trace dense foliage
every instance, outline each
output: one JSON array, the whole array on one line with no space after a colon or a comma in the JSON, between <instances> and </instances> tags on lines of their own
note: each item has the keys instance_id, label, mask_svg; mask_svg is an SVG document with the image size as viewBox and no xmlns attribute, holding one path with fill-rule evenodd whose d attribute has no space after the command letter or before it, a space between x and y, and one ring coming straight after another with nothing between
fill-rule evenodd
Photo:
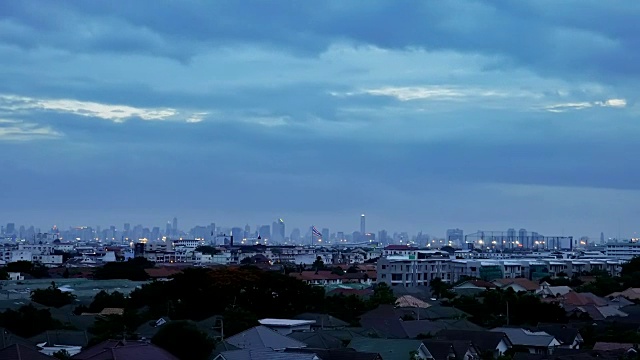
<instances>
[{"instance_id":1,"label":"dense foliage","mask_svg":"<svg viewBox=\"0 0 640 360\"><path fill-rule=\"evenodd\" d=\"M64 292L55 286L55 283L52 283L52 285L45 289L36 289L31 292L31 300L35 302L43 305L57 308L73 303L76 297L76 296L68 292Z\"/></svg>"},{"instance_id":2,"label":"dense foliage","mask_svg":"<svg viewBox=\"0 0 640 360\"><path fill-rule=\"evenodd\" d=\"M22 337L31 337L41 333L47 330L58 329L62 326L59 322L53 319L48 309L37 309L32 305L25 305L16 310L9 309L1 313L0 314L0 327L3 327L15 334Z\"/></svg>"},{"instance_id":3,"label":"dense foliage","mask_svg":"<svg viewBox=\"0 0 640 360\"><path fill-rule=\"evenodd\" d=\"M163 348L180 359L185 360L205 360L209 358L214 347L214 341L201 331L192 323L185 321L173 321L163 326L152 339L152 343Z\"/></svg>"},{"instance_id":4,"label":"dense foliage","mask_svg":"<svg viewBox=\"0 0 640 360\"><path fill-rule=\"evenodd\" d=\"M534 295L526 293L517 293L511 289L504 290L498 289L484 291L476 297L462 296L451 301L451 305L470 314L474 322L479 325L489 328L507 325L529 325L534 326L541 322L552 323L562 323L567 321L566 313L559 305L541 302L539 298Z\"/></svg>"},{"instance_id":5,"label":"dense foliage","mask_svg":"<svg viewBox=\"0 0 640 360\"><path fill-rule=\"evenodd\" d=\"M35 278L46 278L50 277L48 270L44 265L40 264L33 263L29 261L18 261L16 262L8 263L4 269L8 272L19 272L23 274L27 274Z\"/></svg>"},{"instance_id":6,"label":"dense foliage","mask_svg":"<svg viewBox=\"0 0 640 360\"><path fill-rule=\"evenodd\" d=\"M94 273L94 278L99 280L112 279L128 279L134 281L140 281L147 280L150 276L143 270L154 267L155 263L147 260L142 257L137 257L124 262L110 262L101 267L97 268Z\"/></svg>"}]
</instances>

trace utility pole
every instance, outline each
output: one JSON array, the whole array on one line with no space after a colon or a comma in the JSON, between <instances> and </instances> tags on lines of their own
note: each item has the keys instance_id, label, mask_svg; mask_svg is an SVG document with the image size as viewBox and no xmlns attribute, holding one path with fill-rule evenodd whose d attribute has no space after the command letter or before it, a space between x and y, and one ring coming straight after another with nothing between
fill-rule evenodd
<instances>
[{"instance_id":1,"label":"utility pole","mask_svg":"<svg viewBox=\"0 0 640 360\"><path fill-rule=\"evenodd\" d=\"M509 303L507 300L506 305L506 325L509 326Z\"/></svg>"}]
</instances>

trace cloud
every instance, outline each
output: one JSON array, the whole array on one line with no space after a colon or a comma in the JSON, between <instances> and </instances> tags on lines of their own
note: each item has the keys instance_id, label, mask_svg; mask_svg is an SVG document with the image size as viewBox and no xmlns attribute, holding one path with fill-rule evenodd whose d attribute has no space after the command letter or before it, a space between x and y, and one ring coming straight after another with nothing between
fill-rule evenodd
<instances>
[{"instance_id":1,"label":"cloud","mask_svg":"<svg viewBox=\"0 0 640 360\"><path fill-rule=\"evenodd\" d=\"M23 141L47 139L56 139L64 136L61 132L54 130L50 127L32 123L24 122L16 120L0 119L0 141Z\"/></svg>"},{"instance_id":2,"label":"cloud","mask_svg":"<svg viewBox=\"0 0 640 360\"><path fill-rule=\"evenodd\" d=\"M584 102L570 103L564 103L551 105L544 108L546 111L553 112L564 112L572 110L581 110L590 108L595 107L603 107L622 108L626 107L627 103L625 99L610 99L603 101Z\"/></svg>"},{"instance_id":3,"label":"cloud","mask_svg":"<svg viewBox=\"0 0 640 360\"><path fill-rule=\"evenodd\" d=\"M116 105L87 101L82 101L70 99L41 99L11 95L0 95L0 110L12 112L22 112L36 110L41 110L72 114L85 117L90 117L113 121L116 123L121 123L132 118L138 118L149 121L159 121L168 120L181 121L180 116L182 114L175 109L169 108L144 108L125 105ZM181 120L187 122L198 122L203 120L206 113L194 113Z\"/></svg>"}]
</instances>

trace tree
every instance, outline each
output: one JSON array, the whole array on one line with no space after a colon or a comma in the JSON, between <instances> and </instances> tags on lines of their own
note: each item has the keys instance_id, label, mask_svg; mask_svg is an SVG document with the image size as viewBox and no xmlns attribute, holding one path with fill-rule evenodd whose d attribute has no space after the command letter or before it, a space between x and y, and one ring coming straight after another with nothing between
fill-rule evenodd
<instances>
[{"instance_id":1,"label":"tree","mask_svg":"<svg viewBox=\"0 0 640 360\"><path fill-rule=\"evenodd\" d=\"M317 255L316 259L312 265L312 268L317 271L320 270L324 269L325 265L321 257Z\"/></svg>"},{"instance_id":2,"label":"tree","mask_svg":"<svg viewBox=\"0 0 640 360\"><path fill-rule=\"evenodd\" d=\"M250 265L254 263L253 259L250 257L244 257L240 262L240 264L245 265Z\"/></svg>"},{"instance_id":3,"label":"tree","mask_svg":"<svg viewBox=\"0 0 640 360\"><path fill-rule=\"evenodd\" d=\"M341 276L343 276L345 272L344 271L341 267L334 267L333 269L332 267L331 273L334 274Z\"/></svg>"},{"instance_id":4,"label":"tree","mask_svg":"<svg viewBox=\"0 0 640 360\"><path fill-rule=\"evenodd\" d=\"M347 269L347 273L358 273L359 271L358 267L356 266L351 266Z\"/></svg>"},{"instance_id":5,"label":"tree","mask_svg":"<svg viewBox=\"0 0 640 360\"><path fill-rule=\"evenodd\" d=\"M162 326L158 332L152 339L152 343L166 350L182 360L205 360L209 358L214 348L215 342L201 331L192 323L185 321L173 321Z\"/></svg>"},{"instance_id":6,"label":"tree","mask_svg":"<svg viewBox=\"0 0 640 360\"><path fill-rule=\"evenodd\" d=\"M374 290L374 294L370 297L369 302L371 307L374 308L380 305L387 304L394 304L397 299L392 290L386 283L380 283L375 286Z\"/></svg>"},{"instance_id":7,"label":"tree","mask_svg":"<svg viewBox=\"0 0 640 360\"><path fill-rule=\"evenodd\" d=\"M201 246L199 246L195 248L195 251L200 252L204 254L213 255L220 253L220 251L215 248L216 247L205 245Z\"/></svg>"},{"instance_id":8,"label":"tree","mask_svg":"<svg viewBox=\"0 0 640 360\"><path fill-rule=\"evenodd\" d=\"M94 278L99 280L112 279L128 279L134 281L140 281L147 280L150 276L143 270L154 267L155 263L148 260L142 257L137 257L124 262L110 262L101 267L97 268L94 272Z\"/></svg>"},{"instance_id":9,"label":"tree","mask_svg":"<svg viewBox=\"0 0 640 360\"><path fill-rule=\"evenodd\" d=\"M66 350L62 349L52 354L54 358L61 360L70 360L71 358L71 356Z\"/></svg>"},{"instance_id":10,"label":"tree","mask_svg":"<svg viewBox=\"0 0 640 360\"><path fill-rule=\"evenodd\" d=\"M70 277L70 273L68 268L65 268L65 271L63 273L63 278L68 278Z\"/></svg>"},{"instance_id":11,"label":"tree","mask_svg":"<svg viewBox=\"0 0 640 360\"><path fill-rule=\"evenodd\" d=\"M45 289L36 289L31 292L31 300L40 304L57 308L73 303L76 297L76 296L68 292L64 292L57 288L53 282L51 286Z\"/></svg>"},{"instance_id":12,"label":"tree","mask_svg":"<svg viewBox=\"0 0 640 360\"><path fill-rule=\"evenodd\" d=\"M0 280L9 280L9 277L8 273L5 268L0 268Z\"/></svg>"},{"instance_id":13,"label":"tree","mask_svg":"<svg viewBox=\"0 0 640 360\"><path fill-rule=\"evenodd\" d=\"M32 304L23 306L16 310L9 309L4 312L0 313L0 326L5 328L17 335L26 338L34 336L47 330L51 330L61 328L62 324L51 317L51 312L47 309L36 309Z\"/></svg>"},{"instance_id":14,"label":"tree","mask_svg":"<svg viewBox=\"0 0 640 360\"><path fill-rule=\"evenodd\" d=\"M18 261L16 262L8 263L5 269L8 272L18 272L30 275L35 278L46 278L50 277L48 270L44 265L40 264L36 264L29 261Z\"/></svg>"}]
</instances>

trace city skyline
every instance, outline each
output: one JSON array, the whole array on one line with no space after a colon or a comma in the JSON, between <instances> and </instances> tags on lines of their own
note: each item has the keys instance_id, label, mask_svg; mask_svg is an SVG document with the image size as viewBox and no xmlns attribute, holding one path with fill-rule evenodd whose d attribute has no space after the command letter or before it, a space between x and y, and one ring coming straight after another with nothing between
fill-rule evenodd
<instances>
[{"instance_id":1,"label":"city skyline","mask_svg":"<svg viewBox=\"0 0 640 360\"><path fill-rule=\"evenodd\" d=\"M578 1L445 1L431 2L373 1L367 5L330 1L318 3L264 2L209 3L184 1L179 6L142 0L125 5L99 2L56 2L38 0L26 2L0 2L0 191L0 222L81 225L137 223L163 225L177 215L182 227L214 221L235 226L270 224L279 217L299 228L359 229L357 215L366 214L367 228L445 233L446 229L537 229L542 233L599 236L600 232L630 237L636 232L640 194L637 139L640 134L639 112L640 49L637 45L640 4Z\"/></svg>"},{"instance_id":2,"label":"city skyline","mask_svg":"<svg viewBox=\"0 0 640 360\"><path fill-rule=\"evenodd\" d=\"M214 221L207 223L188 223L182 227L176 226L179 219L175 216L165 222L143 223L128 221L118 224L113 223L105 224L100 223L67 225L60 223L42 226L30 223L9 222L0 224L2 229L1 234L7 231L9 224L17 234L19 228L33 227L41 233L49 233L51 228L56 228L62 231L84 227L88 227L95 231L111 228L120 232L127 232L135 228L158 229L160 234L175 237L173 238L187 236L195 229L208 227L214 225L221 231L215 235L224 233L228 235L234 235L235 231L263 236L264 232L268 231L271 239L279 241L289 237L292 233L298 233L303 238L311 235L311 228L315 224L296 225L289 224L282 218L277 218L273 221L258 222L241 224L227 224ZM486 236L500 235L505 237L548 236L569 236L579 239L585 237L595 242L603 243L610 239L630 239L639 237L637 232L628 234L616 233L610 233L605 237L604 231L597 234L577 233L550 233L534 227L528 228L487 228L461 229L456 227L441 229L422 228L418 230L399 229L380 227L365 231L378 236L381 231L388 235L406 233L414 237L427 236L434 239L455 240L463 240L466 235L477 237L478 233L486 232ZM358 228L340 228L327 224L322 224L323 237L327 238L326 234L333 236L339 234L362 234L364 214L360 214Z\"/></svg>"}]
</instances>

